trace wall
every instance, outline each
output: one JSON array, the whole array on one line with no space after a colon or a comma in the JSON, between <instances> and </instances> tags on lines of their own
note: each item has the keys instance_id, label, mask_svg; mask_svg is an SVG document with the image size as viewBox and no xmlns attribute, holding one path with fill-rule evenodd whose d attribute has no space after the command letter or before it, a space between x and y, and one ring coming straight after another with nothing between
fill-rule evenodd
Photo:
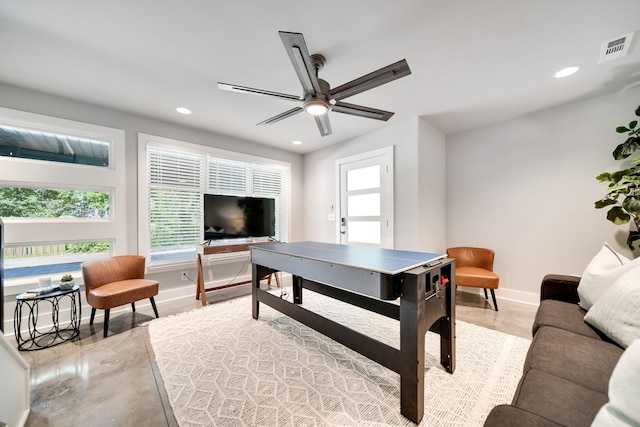
<instances>
[{"instance_id":1,"label":"wall","mask_svg":"<svg viewBox=\"0 0 640 427\"><path fill-rule=\"evenodd\" d=\"M634 112L640 102L640 87L626 91L546 110L483 128L447 137L446 152L447 221L446 238L448 246L464 245L489 247L496 251L495 270L501 277L499 296L534 303L538 301L540 280L547 273L580 274L605 240L629 257L633 256L625 244L628 226L615 226L606 220L606 210L595 210L594 203L606 192L606 185L594 179L600 172L619 169L621 164L612 158L611 151L626 138L615 133L615 128L634 119Z\"/></svg>"},{"instance_id":2,"label":"wall","mask_svg":"<svg viewBox=\"0 0 640 427\"><path fill-rule=\"evenodd\" d=\"M336 223L327 221L327 215L337 202L335 160L392 145L394 145L395 173L394 232L395 248L408 250L441 251L444 246L444 211L445 207L444 190L444 136L428 124L415 117L353 139L344 143L322 149L304 156L304 235L306 240L329 242L336 242ZM436 163L441 175L422 170L421 162ZM430 214L423 216L422 210L425 204L435 201Z\"/></svg>"},{"instance_id":3,"label":"wall","mask_svg":"<svg viewBox=\"0 0 640 427\"><path fill-rule=\"evenodd\" d=\"M274 159L291 163L291 220L289 237L293 240L300 240L302 236L302 202L302 186L303 164L301 155L257 144L253 142L196 129L173 123L164 122L133 114L29 90L0 83L0 106L8 108L116 128L125 130L126 148L127 201L128 211L126 215L127 233L130 237L126 245L128 253L138 253L137 195L137 134L140 132L207 146ZM182 282L179 277L180 271L174 270L148 276L161 282L159 300L195 294L195 285L189 282ZM225 264L217 276L218 281L223 281L237 274L244 261L240 261L236 266ZM5 308L7 313L12 313L16 293L6 288L5 300L9 303ZM188 270L191 278L196 279L195 258L193 264ZM11 333L10 322L7 318L5 333ZM86 308L82 313L90 313ZM184 265L179 270L185 270Z\"/></svg>"}]
</instances>

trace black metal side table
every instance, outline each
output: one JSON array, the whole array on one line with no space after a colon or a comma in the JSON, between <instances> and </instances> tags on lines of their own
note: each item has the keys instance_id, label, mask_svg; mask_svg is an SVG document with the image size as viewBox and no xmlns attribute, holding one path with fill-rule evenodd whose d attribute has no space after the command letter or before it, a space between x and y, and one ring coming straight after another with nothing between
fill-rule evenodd
<instances>
[{"instance_id":1,"label":"black metal side table","mask_svg":"<svg viewBox=\"0 0 640 427\"><path fill-rule=\"evenodd\" d=\"M19 350L25 351L43 349L71 340L79 336L81 313L81 301L78 284L69 289L55 291L39 295L24 293L16 296L16 306L14 314L14 331ZM51 317L52 325L48 330L44 331L37 328L39 304L46 301L51 304ZM70 308L69 312L70 320L60 326L59 317L60 302L69 299ZM23 333L21 329L22 325L22 310L28 310L28 332Z\"/></svg>"}]
</instances>

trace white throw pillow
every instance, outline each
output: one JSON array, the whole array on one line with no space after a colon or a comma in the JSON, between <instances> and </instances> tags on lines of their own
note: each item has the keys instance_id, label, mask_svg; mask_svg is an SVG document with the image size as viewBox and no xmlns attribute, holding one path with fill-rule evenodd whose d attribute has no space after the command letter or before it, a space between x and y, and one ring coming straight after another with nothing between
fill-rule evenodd
<instances>
[{"instance_id":1,"label":"white throw pillow","mask_svg":"<svg viewBox=\"0 0 640 427\"><path fill-rule=\"evenodd\" d=\"M609 402L602 407L597 414L592 424L592 427L635 426L640 425L640 406L638 403L638 396L640 396L640 340L635 340L622 355L615 367L609 382L609 391L608 389Z\"/></svg>"},{"instance_id":2,"label":"white throw pillow","mask_svg":"<svg viewBox=\"0 0 640 427\"><path fill-rule=\"evenodd\" d=\"M583 273L578 287L579 303L582 308L588 310L612 284L612 283L626 271L624 267L632 263L628 258L618 253L606 242L605 242L600 250L590 262Z\"/></svg>"},{"instance_id":3,"label":"white throw pillow","mask_svg":"<svg viewBox=\"0 0 640 427\"><path fill-rule=\"evenodd\" d=\"M584 321L595 327L613 341L626 349L635 340L640 338L640 266L636 266L627 271L601 296L584 317Z\"/></svg>"}]
</instances>

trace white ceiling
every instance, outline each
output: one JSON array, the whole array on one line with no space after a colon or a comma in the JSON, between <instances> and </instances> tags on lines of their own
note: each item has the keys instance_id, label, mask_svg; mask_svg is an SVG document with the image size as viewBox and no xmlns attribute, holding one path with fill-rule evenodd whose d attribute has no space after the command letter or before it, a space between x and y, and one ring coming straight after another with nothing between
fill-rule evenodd
<instances>
[{"instance_id":1,"label":"white ceiling","mask_svg":"<svg viewBox=\"0 0 640 427\"><path fill-rule=\"evenodd\" d=\"M299 0L192 0L182 1L134 0L88 1L66 0L0 0L0 82L15 85L194 127L231 135L300 153L313 151L415 116L422 117L448 135L549 107L640 85L640 31L635 35L629 56L598 65L601 43L640 29L640 0L326 0L314 2ZM288 101L217 90L217 81L300 95L301 87L277 31L303 32L310 53L323 53L328 61L319 75L334 87L406 57L413 74L345 100L397 113L387 123L330 112L333 135L321 138L313 119L304 113L266 127L254 125L293 106ZM574 63L584 66L578 74L559 81L551 74ZM179 105L191 108L194 114L185 117L174 112ZM290 143L296 139L304 142L298 147Z\"/></svg>"}]
</instances>

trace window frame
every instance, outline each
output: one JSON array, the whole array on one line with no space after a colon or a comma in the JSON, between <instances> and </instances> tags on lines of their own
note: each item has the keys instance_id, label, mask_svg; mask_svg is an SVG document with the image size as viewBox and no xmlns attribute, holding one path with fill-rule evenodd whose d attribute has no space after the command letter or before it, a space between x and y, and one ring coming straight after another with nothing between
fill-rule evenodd
<instances>
[{"instance_id":1,"label":"window frame","mask_svg":"<svg viewBox=\"0 0 640 427\"><path fill-rule=\"evenodd\" d=\"M126 177L125 154L125 131L118 129L0 107L0 122L4 125L109 141L109 167L0 156L0 186L44 188L110 192L110 213L108 218L3 218L6 230L5 239L6 246L97 241L110 241L112 254L126 253L128 245L126 229ZM7 288L24 283L33 283L33 279L12 279L5 284Z\"/></svg>"},{"instance_id":2,"label":"window frame","mask_svg":"<svg viewBox=\"0 0 640 427\"><path fill-rule=\"evenodd\" d=\"M150 260L150 240L149 221L150 217L149 204L149 178L148 147L151 146L203 156L205 166L201 172L201 179L200 186L201 196L208 191L209 167L210 157L285 170L287 174L285 183L286 191L286 207L284 212L285 228L284 233L287 237L290 233L291 203L291 163L222 149L144 133L138 133L138 241L139 245L138 252ZM195 257L191 260L182 259L174 262L155 263L147 262L147 272L159 272L175 270L184 267L194 267L196 262ZM211 259L224 258L225 253L218 256L212 254ZM252 182L247 182L247 191L252 190ZM200 228L203 228L204 218L200 218Z\"/></svg>"}]
</instances>

